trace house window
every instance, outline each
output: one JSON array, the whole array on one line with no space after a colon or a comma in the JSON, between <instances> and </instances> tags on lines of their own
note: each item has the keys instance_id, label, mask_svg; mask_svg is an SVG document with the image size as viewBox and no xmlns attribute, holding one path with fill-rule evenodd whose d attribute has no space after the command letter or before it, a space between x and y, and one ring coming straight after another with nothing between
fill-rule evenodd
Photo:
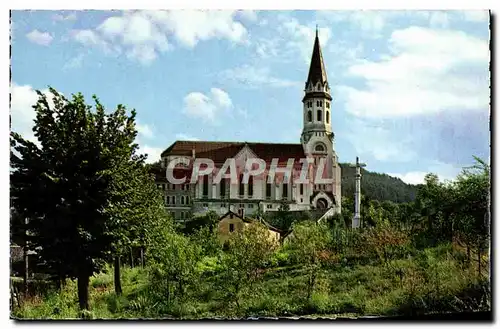
<instances>
[{"instance_id":1,"label":"house window","mask_svg":"<svg viewBox=\"0 0 500 329\"><path fill-rule=\"evenodd\" d=\"M321 100L320 102L320 107L324 106L323 105L323 102Z\"/></svg>"},{"instance_id":2,"label":"house window","mask_svg":"<svg viewBox=\"0 0 500 329\"><path fill-rule=\"evenodd\" d=\"M319 107L320 106L319 99L317 102L317 107Z\"/></svg>"},{"instance_id":3,"label":"house window","mask_svg":"<svg viewBox=\"0 0 500 329\"><path fill-rule=\"evenodd\" d=\"M188 204L190 204L189 196L186 196L185 198L186 202L185 200L186 204L190 205Z\"/></svg>"},{"instance_id":4,"label":"house window","mask_svg":"<svg viewBox=\"0 0 500 329\"><path fill-rule=\"evenodd\" d=\"M300 184L300 195L303 195L303 184Z\"/></svg>"},{"instance_id":5,"label":"house window","mask_svg":"<svg viewBox=\"0 0 500 329\"><path fill-rule=\"evenodd\" d=\"M241 208L245 207L243 206L245 205L240 203L239 206Z\"/></svg>"},{"instance_id":6,"label":"house window","mask_svg":"<svg viewBox=\"0 0 500 329\"><path fill-rule=\"evenodd\" d=\"M330 103L328 102L326 102L326 106L329 110L330 106Z\"/></svg>"},{"instance_id":7,"label":"house window","mask_svg":"<svg viewBox=\"0 0 500 329\"><path fill-rule=\"evenodd\" d=\"M317 121L322 121L322 112L321 110L317 110Z\"/></svg>"},{"instance_id":8,"label":"house window","mask_svg":"<svg viewBox=\"0 0 500 329\"><path fill-rule=\"evenodd\" d=\"M253 176L251 176L249 177L248 186L248 197L252 197L253 195Z\"/></svg>"},{"instance_id":9,"label":"house window","mask_svg":"<svg viewBox=\"0 0 500 329\"><path fill-rule=\"evenodd\" d=\"M283 199L287 199L288 197L288 185L289 184L285 183L283 185L282 197Z\"/></svg>"},{"instance_id":10,"label":"house window","mask_svg":"<svg viewBox=\"0 0 500 329\"><path fill-rule=\"evenodd\" d=\"M184 212L180 212L180 218L183 219L184 219Z\"/></svg>"},{"instance_id":11,"label":"house window","mask_svg":"<svg viewBox=\"0 0 500 329\"><path fill-rule=\"evenodd\" d=\"M253 204L248 204L248 208L253 208Z\"/></svg>"},{"instance_id":12,"label":"house window","mask_svg":"<svg viewBox=\"0 0 500 329\"><path fill-rule=\"evenodd\" d=\"M204 176L203 177L203 197L208 197L208 176L206 175Z\"/></svg>"},{"instance_id":13,"label":"house window","mask_svg":"<svg viewBox=\"0 0 500 329\"><path fill-rule=\"evenodd\" d=\"M170 204L170 196L166 196L166 203L167 205Z\"/></svg>"},{"instance_id":14,"label":"house window","mask_svg":"<svg viewBox=\"0 0 500 329\"><path fill-rule=\"evenodd\" d=\"M270 204L269 204L265 207L268 209L272 209L272 205Z\"/></svg>"},{"instance_id":15,"label":"house window","mask_svg":"<svg viewBox=\"0 0 500 329\"><path fill-rule=\"evenodd\" d=\"M202 206L206 208L208 208L208 203L203 203Z\"/></svg>"},{"instance_id":16,"label":"house window","mask_svg":"<svg viewBox=\"0 0 500 329\"><path fill-rule=\"evenodd\" d=\"M272 184L268 183L266 185L266 198L271 198L271 185Z\"/></svg>"},{"instance_id":17,"label":"house window","mask_svg":"<svg viewBox=\"0 0 500 329\"><path fill-rule=\"evenodd\" d=\"M309 110L307 115L308 121L309 122L313 121L312 120L312 111Z\"/></svg>"},{"instance_id":18,"label":"house window","mask_svg":"<svg viewBox=\"0 0 500 329\"><path fill-rule=\"evenodd\" d=\"M330 111L326 111L326 122L328 125L330 117L329 112Z\"/></svg>"},{"instance_id":19,"label":"house window","mask_svg":"<svg viewBox=\"0 0 500 329\"><path fill-rule=\"evenodd\" d=\"M243 178L243 174L240 174L239 187L239 195L242 196L244 195L244 189Z\"/></svg>"},{"instance_id":20,"label":"house window","mask_svg":"<svg viewBox=\"0 0 500 329\"><path fill-rule=\"evenodd\" d=\"M184 196L181 196L181 205L184 205L185 204L185 200Z\"/></svg>"},{"instance_id":21,"label":"house window","mask_svg":"<svg viewBox=\"0 0 500 329\"><path fill-rule=\"evenodd\" d=\"M220 207L221 205L221 208L225 208L226 206L226 204L225 203L221 203Z\"/></svg>"},{"instance_id":22,"label":"house window","mask_svg":"<svg viewBox=\"0 0 500 329\"><path fill-rule=\"evenodd\" d=\"M175 205L176 203L176 202L175 198L176 200L175 196L170 197L172 198L172 204Z\"/></svg>"},{"instance_id":23,"label":"house window","mask_svg":"<svg viewBox=\"0 0 500 329\"><path fill-rule=\"evenodd\" d=\"M222 178L220 184L220 194L222 198L224 198L226 194L226 179L224 178Z\"/></svg>"},{"instance_id":24,"label":"house window","mask_svg":"<svg viewBox=\"0 0 500 329\"><path fill-rule=\"evenodd\" d=\"M230 223L232 224L229 224L229 230L230 232L234 232L234 224Z\"/></svg>"}]
</instances>

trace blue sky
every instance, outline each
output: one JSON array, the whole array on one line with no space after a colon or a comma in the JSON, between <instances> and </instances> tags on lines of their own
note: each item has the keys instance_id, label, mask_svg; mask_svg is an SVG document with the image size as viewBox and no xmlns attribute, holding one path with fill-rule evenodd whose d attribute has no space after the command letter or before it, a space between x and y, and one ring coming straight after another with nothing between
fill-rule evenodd
<instances>
[{"instance_id":1,"label":"blue sky","mask_svg":"<svg viewBox=\"0 0 500 329\"><path fill-rule=\"evenodd\" d=\"M35 89L44 90L50 85L66 95L80 91L89 99L95 93L110 110L120 103L137 110L141 151L149 154L149 161L156 161L162 151L177 139L298 143L302 126L302 96L317 24L333 97L332 118L337 153L341 162L353 162L356 156L368 164L367 170L387 173L412 183L421 182L426 172L435 172L445 179L453 178L463 166L471 164L473 155L489 159L489 24L487 12L475 11L13 11L12 16L12 128L30 138L33 112L30 106L36 101Z\"/></svg>"}]
</instances>

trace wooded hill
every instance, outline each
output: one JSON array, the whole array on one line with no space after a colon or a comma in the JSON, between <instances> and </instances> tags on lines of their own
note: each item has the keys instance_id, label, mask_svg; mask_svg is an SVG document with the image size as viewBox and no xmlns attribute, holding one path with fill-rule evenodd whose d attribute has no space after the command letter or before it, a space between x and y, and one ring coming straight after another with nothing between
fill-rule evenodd
<instances>
[{"instance_id":1,"label":"wooded hill","mask_svg":"<svg viewBox=\"0 0 500 329\"><path fill-rule=\"evenodd\" d=\"M361 181L361 186L362 194L366 196L369 199L373 199L381 201L387 200L399 203L403 202L407 202L415 200L417 186L405 183L401 179L384 174L368 171L362 168L361 169L362 176ZM351 199L354 195L355 187L355 173L356 169L344 163L340 163L342 179L342 196L350 197Z\"/></svg>"}]
</instances>

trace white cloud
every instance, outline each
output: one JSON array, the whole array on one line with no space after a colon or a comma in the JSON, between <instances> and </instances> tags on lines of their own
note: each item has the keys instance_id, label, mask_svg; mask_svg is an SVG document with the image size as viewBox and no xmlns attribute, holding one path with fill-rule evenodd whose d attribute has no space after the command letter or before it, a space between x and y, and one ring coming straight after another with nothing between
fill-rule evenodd
<instances>
[{"instance_id":1,"label":"white cloud","mask_svg":"<svg viewBox=\"0 0 500 329\"><path fill-rule=\"evenodd\" d=\"M401 138L401 135L396 138L394 133L390 130L382 127L374 123L358 120L352 120L349 124L349 131L344 132L345 136L354 147L359 156L365 158L369 156L379 161L390 162L407 162L416 158L416 154L410 146L412 142L411 137Z\"/></svg>"},{"instance_id":2,"label":"white cloud","mask_svg":"<svg viewBox=\"0 0 500 329\"><path fill-rule=\"evenodd\" d=\"M466 21L477 22L484 22L489 21L489 11L487 10L465 10L461 12L463 16Z\"/></svg>"},{"instance_id":3,"label":"white cloud","mask_svg":"<svg viewBox=\"0 0 500 329\"><path fill-rule=\"evenodd\" d=\"M47 46L52 42L53 38L48 32L42 32L35 29L27 34L26 35L29 41L39 45Z\"/></svg>"},{"instance_id":4,"label":"white cloud","mask_svg":"<svg viewBox=\"0 0 500 329\"><path fill-rule=\"evenodd\" d=\"M389 173L388 175L399 178L406 183L411 184L423 184L425 176L429 173L433 173L438 175L440 181L442 182L455 180L456 176L460 173L462 169L458 167L453 165L440 162L436 162L428 167L428 171L414 171L403 173Z\"/></svg>"},{"instance_id":5,"label":"white cloud","mask_svg":"<svg viewBox=\"0 0 500 329\"><path fill-rule=\"evenodd\" d=\"M262 67L258 68L247 64L236 68L230 69L223 71L220 75L221 79L232 81L250 88L261 87L287 87L294 86L298 85L298 82L293 81L285 79L282 79L271 76L270 70L266 67L267 68Z\"/></svg>"},{"instance_id":6,"label":"white cloud","mask_svg":"<svg viewBox=\"0 0 500 329\"><path fill-rule=\"evenodd\" d=\"M359 89L346 85L338 87L338 94L345 98L347 111L361 117L384 117L403 116L438 112L442 110L475 110L487 108L489 103L488 74L489 51L487 42L458 31L435 30L418 27L412 27L394 31L389 41L390 55L385 55L381 61L365 61L351 66L348 71L350 76L364 80L367 89Z\"/></svg>"},{"instance_id":7,"label":"white cloud","mask_svg":"<svg viewBox=\"0 0 500 329\"><path fill-rule=\"evenodd\" d=\"M312 26L301 25L296 19L288 17L283 19L283 21L278 29L278 32L287 35L289 38L286 44L288 51L299 53L302 58L306 63L310 63L310 58L312 51L315 38L316 29ZM318 30L318 36L322 48L325 48L331 36L331 32L330 28L320 27Z\"/></svg>"},{"instance_id":8,"label":"white cloud","mask_svg":"<svg viewBox=\"0 0 500 329\"><path fill-rule=\"evenodd\" d=\"M62 13L54 14L51 18L55 21L73 21L77 19L77 16L75 12L70 13L65 15L64 12L60 12Z\"/></svg>"},{"instance_id":9,"label":"white cloud","mask_svg":"<svg viewBox=\"0 0 500 329\"><path fill-rule=\"evenodd\" d=\"M74 57L64 64L63 69L67 70L68 69L78 68L81 67L82 63L83 63L84 55L85 54L81 53Z\"/></svg>"},{"instance_id":10,"label":"white cloud","mask_svg":"<svg viewBox=\"0 0 500 329\"><path fill-rule=\"evenodd\" d=\"M38 145L40 145L32 130L36 116L35 110L32 107L38 102L39 97L35 90L29 85L17 85L16 83L12 83L10 90L11 96L11 104L10 108L11 122L11 131L14 131L22 135L26 139L31 141ZM47 88L40 91L46 95L50 106L53 106L51 99L52 96Z\"/></svg>"},{"instance_id":11,"label":"white cloud","mask_svg":"<svg viewBox=\"0 0 500 329\"><path fill-rule=\"evenodd\" d=\"M228 94L224 91L218 88L211 88L210 97L200 92L190 92L184 99L184 113L190 117L199 118L214 122L217 114L218 114L223 110L232 107L232 102Z\"/></svg>"},{"instance_id":12,"label":"white cloud","mask_svg":"<svg viewBox=\"0 0 500 329\"><path fill-rule=\"evenodd\" d=\"M433 11L430 13L429 22L430 26L433 27L447 28L449 25L450 20L449 13L445 11Z\"/></svg>"},{"instance_id":13,"label":"white cloud","mask_svg":"<svg viewBox=\"0 0 500 329\"><path fill-rule=\"evenodd\" d=\"M146 144L147 145L141 146L139 148L138 153L147 155L146 163L153 163L160 160L161 158L161 154L163 150L162 148L154 147L151 146Z\"/></svg>"},{"instance_id":14,"label":"white cloud","mask_svg":"<svg viewBox=\"0 0 500 329\"><path fill-rule=\"evenodd\" d=\"M228 94L224 91L218 88L211 88L212 97L215 105L219 107L226 108L228 108L232 106L232 102Z\"/></svg>"},{"instance_id":15,"label":"white cloud","mask_svg":"<svg viewBox=\"0 0 500 329\"><path fill-rule=\"evenodd\" d=\"M412 172L408 172L403 174L395 173L389 173L388 175L398 178L399 178L404 182L408 184L415 184L413 185L425 183L424 182L424 177L429 173L419 171L416 171Z\"/></svg>"},{"instance_id":16,"label":"white cloud","mask_svg":"<svg viewBox=\"0 0 500 329\"><path fill-rule=\"evenodd\" d=\"M182 133L179 133L175 135L176 140L194 141L199 141L200 139L196 137Z\"/></svg>"},{"instance_id":17,"label":"white cloud","mask_svg":"<svg viewBox=\"0 0 500 329\"><path fill-rule=\"evenodd\" d=\"M257 11L253 10L238 10L236 14L237 14L237 16L244 20L251 22L255 22L258 18Z\"/></svg>"},{"instance_id":18,"label":"white cloud","mask_svg":"<svg viewBox=\"0 0 500 329\"><path fill-rule=\"evenodd\" d=\"M128 58L137 60L144 64L148 64L157 58L159 53L163 53L173 47L170 38L174 38L183 46L192 48L200 42L215 38L220 39L226 39L236 43L246 42L247 30L241 23L234 20L236 11L206 10L189 10L155 11L148 10L144 11L124 11L122 15L109 17L93 30L81 30L74 34L74 39L82 44L90 46L97 46L105 50L113 49L117 53L125 52ZM249 17L247 12L244 17Z\"/></svg>"},{"instance_id":19,"label":"white cloud","mask_svg":"<svg viewBox=\"0 0 500 329\"><path fill-rule=\"evenodd\" d=\"M145 138L149 138L149 139L154 137L153 129L148 125L146 124L142 124L138 122L136 122L136 128L139 134L145 137Z\"/></svg>"}]
</instances>

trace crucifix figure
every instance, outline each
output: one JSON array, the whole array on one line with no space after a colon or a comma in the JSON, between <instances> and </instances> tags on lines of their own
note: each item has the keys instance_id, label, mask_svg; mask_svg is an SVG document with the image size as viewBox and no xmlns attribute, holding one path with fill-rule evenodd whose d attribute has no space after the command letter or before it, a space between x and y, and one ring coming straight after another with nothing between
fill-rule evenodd
<instances>
[{"instance_id":1,"label":"crucifix figure","mask_svg":"<svg viewBox=\"0 0 500 329\"><path fill-rule=\"evenodd\" d=\"M361 216L360 215L361 190L360 186L361 176L361 167L365 167L367 165L364 163L360 163L359 161L359 157L356 157L356 164L354 165L349 165L356 168L355 181L355 200L354 205L355 207L354 216L352 220L352 228L358 228L360 225Z\"/></svg>"}]
</instances>

